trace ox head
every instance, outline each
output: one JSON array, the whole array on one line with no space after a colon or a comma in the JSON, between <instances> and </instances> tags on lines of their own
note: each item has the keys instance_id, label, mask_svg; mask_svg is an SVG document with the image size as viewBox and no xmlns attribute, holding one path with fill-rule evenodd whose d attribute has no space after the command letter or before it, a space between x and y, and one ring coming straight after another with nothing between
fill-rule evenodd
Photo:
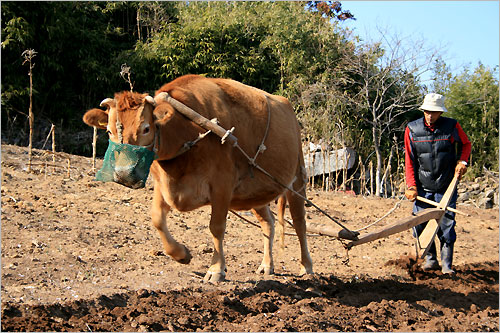
<instances>
[{"instance_id":1,"label":"ox head","mask_svg":"<svg viewBox=\"0 0 500 333\"><path fill-rule=\"evenodd\" d=\"M87 125L107 130L110 142L105 157L102 169L97 173L96 178L103 181L113 181L132 188L144 187L154 155L156 131L155 118L153 111L156 103L152 97L146 94L140 94L127 91L115 94L114 99L108 98L101 102L101 106L107 110L91 109L84 114L83 120Z\"/></svg>"},{"instance_id":2,"label":"ox head","mask_svg":"<svg viewBox=\"0 0 500 333\"><path fill-rule=\"evenodd\" d=\"M106 98L99 105L107 110L95 109L88 110L83 117L83 120L87 125L107 130L110 140L117 143L123 143L141 146L149 146L153 144L155 130L154 125L155 117L152 111L156 105L155 100L147 94L140 94L127 91L115 94L114 99Z\"/></svg>"}]
</instances>

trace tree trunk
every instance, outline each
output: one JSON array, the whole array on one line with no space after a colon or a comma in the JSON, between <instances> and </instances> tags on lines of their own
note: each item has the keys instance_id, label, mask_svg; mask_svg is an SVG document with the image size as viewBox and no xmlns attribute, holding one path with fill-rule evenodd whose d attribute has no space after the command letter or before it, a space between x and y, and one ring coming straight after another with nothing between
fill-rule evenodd
<instances>
[{"instance_id":1,"label":"tree trunk","mask_svg":"<svg viewBox=\"0 0 500 333\"><path fill-rule=\"evenodd\" d=\"M375 126L375 124L372 129L373 141L376 157L376 166L375 183L376 187L375 190L375 194L376 196L380 196L381 192L381 178L382 160L382 156L380 148L380 138L377 130Z\"/></svg>"},{"instance_id":2,"label":"tree trunk","mask_svg":"<svg viewBox=\"0 0 500 333\"><path fill-rule=\"evenodd\" d=\"M388 160L386 168L382 177L381 182L383 184L385 184L387 179L388 175L390 175L391 169L391 164L393 156L393 154L395 146L394 145L391 149ZM384 192L386 195L387 198L387 189L386 187Z\"/></svg>"}]
</instances>

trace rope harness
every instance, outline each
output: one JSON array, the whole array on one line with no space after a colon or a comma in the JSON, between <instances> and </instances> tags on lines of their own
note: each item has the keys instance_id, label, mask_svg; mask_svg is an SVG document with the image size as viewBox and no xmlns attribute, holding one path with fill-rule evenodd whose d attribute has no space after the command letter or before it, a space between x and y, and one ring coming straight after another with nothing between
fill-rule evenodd
<instances>
[{"instance_id":1,"label":"rope harness","mask_svg":"<svg viewBox=\"0 0 500 333\"><path fill-rule=\"evenodd\" d=\"M123 134L122 136L123 129L123 125L120 120L119 117L119 112L116 112L116 125L118 140L121 145L123 142Z\"/></svg>"},{"instance_id":2,"label":"rope harness","mask_svg":"<svg viewBox=\"0 0 500 333\"><path fill-rule=\"evenodd\" d=\"M261 144L259 146L257 152L252 159L239 145L237 139L233 134L235 128L233 127L228 131L214 122L209 120L187 106L173 98L166 92L162 92L157 97L161 94L163 94L165 100L175 108L179 112L195 123L208 131L211 131L221 138L221 144L228 142L234 147L239 150L248 161L250 165L254 167L270 178L276 183L304 200L346 231L347 233L347 239L356 240L359 233L350 230L304 196L289 186L282 183L275 177L258 165L255 161L259 154L266 150L264 143L266 140L270 124L270 109L268 97L265 95L268 107L268 122L265 134Z\"/></svg>"},{"instance_id":3,"label":"rope harness","mask_svg":"<svg viewBox=\"0 0 500 333\"><path fill-rule=\"evenodd\" d=\"M203 133L199 133L197 138L192 141L185 142L178 151L171 159L172 159L188 151L201 140L211 133L214 133L221 138L221 144L228 142L235 148L239 150L249 163L251 177L253 177L252 167L260 171L279 185L301 198L306 202L338 225L343 228L336 237L344 246L347 251L347 258L346 262L348 262L348 248L342 239L354 240L358 240L359 231L366 229L378 223L394 211L400 204L402 200L396 203L394 207L383 216L374 222L362 228L352 231L347 228L342 224L300 193L306 185L297 191L290 186L284 185L275 177L261 167L256 162L257 157L267 149L265 142L268 136L271 118L271 108L268 95L264 95L267 106L267 125L262 139L253 158L248 155L240 146L237 139L233 134L235 127L227 130L220 126L216 118L209 120L182 103L174 99L165 92L162 92L164 99L183 115L207 131ZM145 160L147 154L154 154L156 157L159 149L160 131L157 124L153 142L146 146L134 146L123 144L123 125L119 118L119 113L117 113L116 120L117 138L119 142L117 150L130 149L130 147L138 147L133 150L140 149L150 152L144 155L142 152L139 156ZM113 177L104 173L105 169L100 170L100 180L107 181L116 181ZM230 210L234 214L245 221L253 225L256 225L235 212ZM143 187L147 176L139 184L137 188ZM149 167L140 164L139 169L145 169L149 170ZM288 224L292 225L291 221L285 220ZM114 170L114 165L109 170Z\"/></svg>"},{"instance_id":4,"label":"rope harness","mask_svg":"<svg viewBox=\"0 0 500 333\"><path fill-rule=\"evenodd\" d=\"M342 233L342 238L353 240L357 240L359 232L376 224L393 212L400 205L401 201L397 202L395 206L383 216L374 222L362 228L352 231L350 230L300 193L304 187L298 191L295 190L289 186L283 184L275 177L259 166L256 162L257 157L267 149L265 142L269 132L271 117L271 109L268 96L264 95L267 106L267 123L263 138L253 158L248 155L238 144L238 140L233 134L235 129L233 126L229 131L220 126L216 118L209 120L187 106L171 97L168 93L164 92L159 94L164 94L164 99L178 111L192 121L201 127L207 130L205 133L200 133L195 140L186 142L172 158L172 159L188 151L201 140L213 132L221 138L221 144L228 142L234 147L239 150L248 161L249 165L260 171L275 182L301 198L346 231ZM140 147L150 149L157 155L159 148L159 140L160 132L157 124L156 126L155 136L152 143L146 146L138 146ZM119 113L117 113L116 122L117 136L120 144L123 144L123 125L119 118ZM231 210L233 214L250 223L253 224L235 212ZM252 169L250 167L250 171L253 177ZM287 223L291 225L290 221L286 220Z\"/></svg>"},{"instance_id":5,"label":"rope harness","mask_svg":"<svg viewBox=\"0 0 500 333\"><path fill-rule=\"evenodd\" d=\"M209 130L204 133L199 133L198 137L194 140L185 142L179 150L171 159L175 158L190 150L193 146L213 131ZM160 133L158 125L156 125L155 136L153 141L151 144L144 146L138 146L150 149L156 154L158 154L159 146L159 139ZM119 113L117 112L116 124L117 134L118 139L120 144L123 144L123 125L119 118ZM216 118L211 121L216 122Z\"/></svg>"}]
</instances>

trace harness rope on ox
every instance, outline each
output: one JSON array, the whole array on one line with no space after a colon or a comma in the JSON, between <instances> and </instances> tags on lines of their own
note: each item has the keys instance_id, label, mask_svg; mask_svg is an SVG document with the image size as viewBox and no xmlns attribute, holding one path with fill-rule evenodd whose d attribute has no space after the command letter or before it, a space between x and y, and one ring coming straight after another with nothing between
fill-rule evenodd
<instances>
[{"instance_id":1,"label":"harness rope on ox","mask_svg":"<svg viewBox=\"0 0 500 333\"><path fill-rule=\"evenodd\" d=\"M268 123L264 137L264 138L254 158L252 158L239 146L237 138L233 134L235 128L233 127L228 131L216 123L209 120L187 106L173 98L166 92L161 92L156 96L163 99L174 107L178 111L192 121L203 128L211 131L221 138L221 144L228 142L242 153L251 165L266 175L279 185L295 194L304 200L342 228L344 229L339 232L339 237L351 240L357 240L358 238L359 232L354 232L345 227L343 224L336 220L323 210L316 205L311 201L290 187L281 183L277 178L270 174L255 162L257 155L265 149L264 142L266 138L269 127L270 113L269 101L267 101L268 107Z\"/></svg>"}]
</instances>

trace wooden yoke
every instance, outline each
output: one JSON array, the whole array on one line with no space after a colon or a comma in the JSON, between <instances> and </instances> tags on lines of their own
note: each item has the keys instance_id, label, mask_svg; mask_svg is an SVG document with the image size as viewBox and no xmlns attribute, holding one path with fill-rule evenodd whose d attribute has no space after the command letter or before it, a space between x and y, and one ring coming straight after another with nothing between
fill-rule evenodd
<instances>
[{"instance_id":1,"label":"wooden yoke","mask_svg":"<svg viewBox=\"0 0 500 333\"><path fill-rule=\"evenodd\" d=\"M424 258L428 252L434 241L434 239L439 229L440 224L444 216L445 210L452 210L448 208L452 196L455 191L458 184L458 175L455 175L453 179L439 203L432 203L439 209L443 212L442 216L438 219L430 219L425 228L420 235L416 241L417 257ZM431 200L420 200L427 202Z\"/></svg>"},{"instance_id":2,"label":"wooden yoke","mask_svg":"<svg viewBox=\"0 0 500 333\"><path fill-rule=\"evenodd\" d=\"M166 101L174 107L178 111L192 121L201 127L212 132L221 137L221 142L223 145L226 141L235 146L237 143L237 138L233 135L234 127L229 130L224 129L224 128L217 124L216 120L210 120L204 117L189 107L180 102L173 98L166 92L160 92L154 99L162 99Z\"/></svg>"}]
</instances>

